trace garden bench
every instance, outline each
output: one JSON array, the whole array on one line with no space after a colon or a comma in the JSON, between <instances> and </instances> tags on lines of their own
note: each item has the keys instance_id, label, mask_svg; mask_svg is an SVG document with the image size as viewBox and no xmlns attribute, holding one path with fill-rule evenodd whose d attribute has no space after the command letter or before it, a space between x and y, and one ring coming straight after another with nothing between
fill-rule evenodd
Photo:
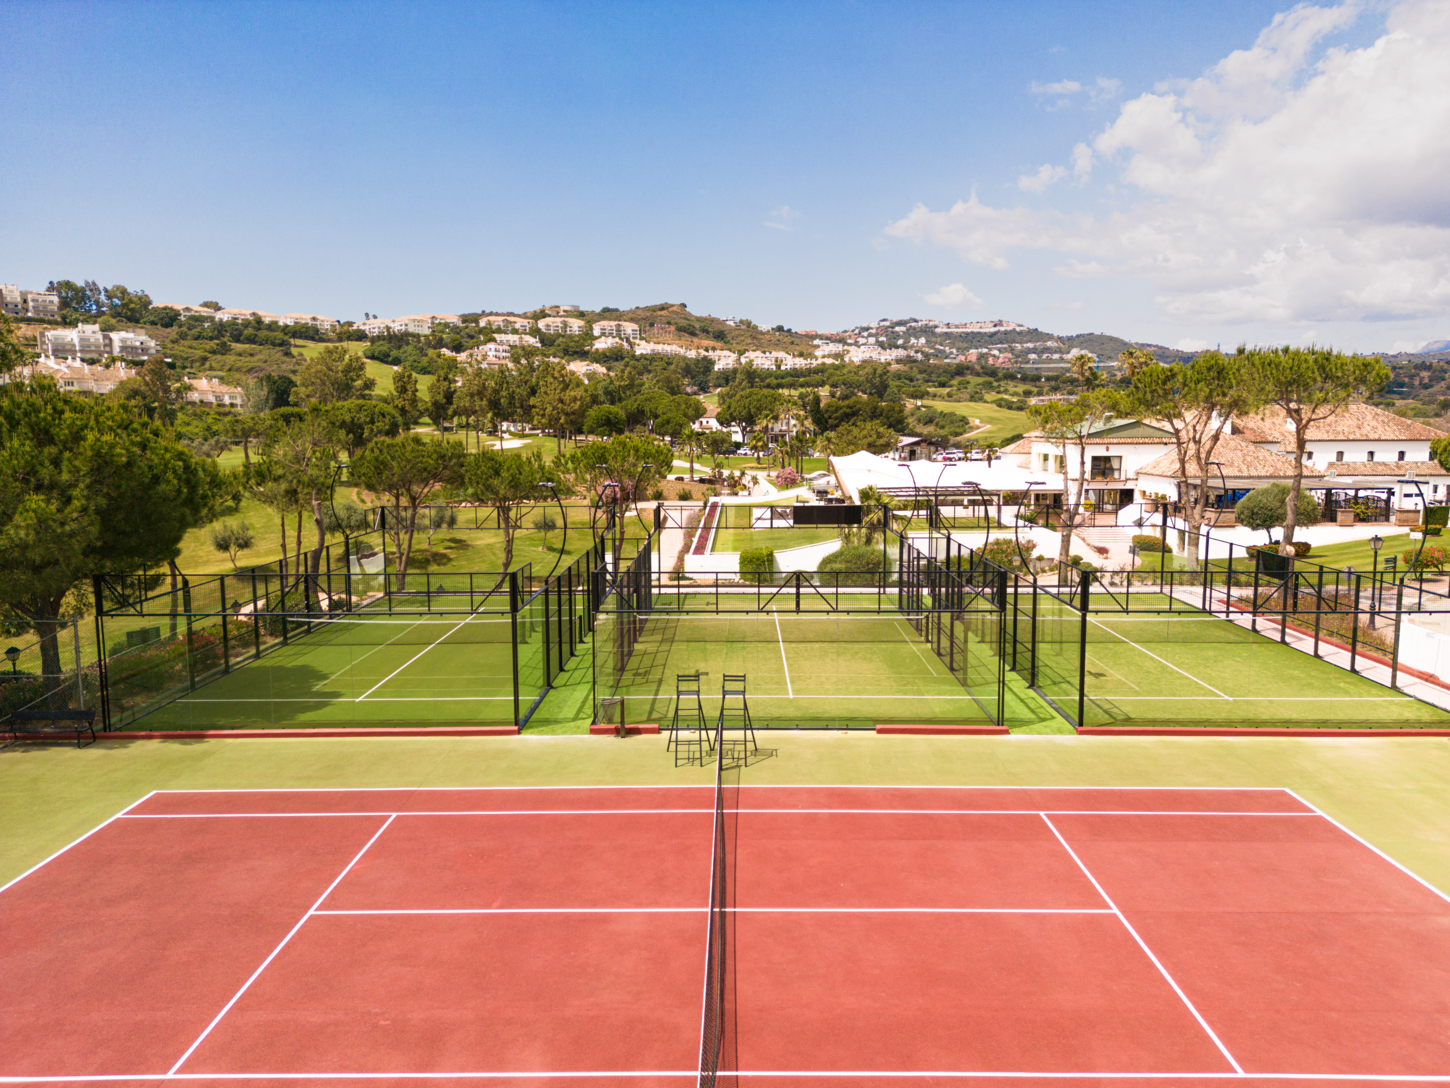
<instances>
[{"instance_id":1,"label":"garden bench","mask_svg":"<svg viewBox=\"0 0 1450 1088\"><path fill-rule=\"evenodd\" d=\"M8 726L15 739L12 743L18 742L22 733L33 735L74 732L78 748L82 746L82 732L89 732L93 743L96 739L94 730L95 710L82 709L39 710L28 709L14 711L9 715Z\"/></svg>"}]
</instances>

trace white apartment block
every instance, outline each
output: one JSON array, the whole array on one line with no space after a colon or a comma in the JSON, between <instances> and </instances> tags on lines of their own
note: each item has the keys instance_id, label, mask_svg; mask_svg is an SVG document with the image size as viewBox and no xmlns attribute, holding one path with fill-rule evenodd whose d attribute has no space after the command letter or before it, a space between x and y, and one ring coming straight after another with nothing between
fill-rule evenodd
<instances>
[{"instance_id":1,"label":"white apartment block","mask_svg":"<svg viewBox=\"0 0 1450 1088\"><path fill-rule=\"evenodd\" d=\"M334 332L340 324L338 320L318 315L294 313L283 314L279 322L284 325L308 325L324 332Z\"/></svg>"},{"instance_id":2,"label":"white apartment block","mask_svg":"<svg viewBox=\"0 0 1450 1088\"><path fill-rule=\"evenodd\" d=\"M590 350L595 351L600 351L615 348L627 348L631 346L628 341L612 336L602 336L595 339L591 346Z\"/></svg>"},{"instance_id":3,"label":"white apartment block","mask_svg":"<svg viewBox=\"0 0 1450 1088\"><path fill-rule=\"evenodd\" d=\"M9 316L32 317L47 319L56 319L59 313L59 299L56 293L45 291L33 291L19 288L14 285L0 285L0 311Z\"/></svg>"},{"instance_id":4,"label":"white apartment block","mask_svg":"<svg viewBox=\"0 0 1450 1088\"><path fill-rule=\"evenodd\" d=\"M640 339L640 330L638 325L631 322L619 320L603 320L594 322L594 332L596 336L617 337L621 339L634 340Z\"/></svg>"},{"instance_id":5,"label":"white apartment block","mask_svg":"<svg viewBox=\"0 0 1450 1088\"><path fill-rule=\"evenodd\" d=\"M255 318L264 322L277 323L281 321L280 316L269 312L245 309L224 308L214 312L213 317L218 321L249 321Z\"/></svg>"},{"instance_id":6,"label":"white apartment block","mask_svg":"<svg viewBox=\"0 0 1450 1088\"><path fill-rule=\"evenodd\" d=\"M43 334L46 353L54 357L78 359L114 356L125 359L143 360L157 354L159 349L151 338L138 330L123 332L102 332L98 325L82 324L73 329L64 329L49 331Z\"/></svg>"},{"instance_id":7,"label":"white apartment block","mask_svg":"<svg viewBox=\"0 0 1450 1088\"><path fill-rule=\"evenodd\" d=\"M567 369L587 382L595 378L601 378L608 375L608 371L600 365L580 360L574 360L567 363Z\"/></svg>"},{"instance_id":8,"label":"white apartment block","mask_svg":"<svg viewBox=\"0 0 1450 1088\"><path fill-rule=\"evenodd\" d=\"M486 315L480 318L479 324L486 327L510 329L527 333L532 329L533 323L530 319L508 315Z\"/></svg>"},{"instance_id":9,"label":"white apartment block","mask_svg":"<svg viewBox=\"0 0 1450 1088\"><path fill-rule=\"evenodd\" d=\"M63 391L101 395L112 392L120 382L138 376L138 369L127 369L124 364L104 366L43 357L21 368L25 375L31 377L49 376ZM0 376L0 383L9 380L8 376Z\"/></svg>"},{"instance_id":10,"label":"white apartment block","mask_svg":"<svg viewBox=\"0 0 1450 1088\"><path fill-rule=\"evenodd\" d=\"M695 357L699 352L680 345L639 340L634 343L634 350L636 354L645 355L665 355Z\"/></svg>"},{"instance_id":11,"label":"white apartment block","mask_svg":"<svg viewBox=\"0 0 1450 1088\"><path fill-rule=\"evenodd\" d=\"M495 342L512 347L540 347L540 341L536 336L516 333L495 333L494 338Z\"/></svg>"},{"instance_id":12,"label":"white apartment block","mask_svg":"<svg viewBox=\"0 0 1450 1088\"><path fill-rule=\"evenodd\" d=\"M544 318L538 322L540 330L546 333L564 335L583 335L586 327L585 322L581 319L559 315Z\"/></svg>"}]
</instances>

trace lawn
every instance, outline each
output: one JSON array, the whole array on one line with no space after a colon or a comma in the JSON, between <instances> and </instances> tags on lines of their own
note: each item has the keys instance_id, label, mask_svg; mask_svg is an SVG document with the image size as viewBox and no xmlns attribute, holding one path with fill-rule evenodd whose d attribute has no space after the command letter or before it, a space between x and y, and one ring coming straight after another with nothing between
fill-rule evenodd
<instances>
[{"instance_id":1,"label":"lawn","mask_svg":"<svg viewBox=\"0 0 1450 1088\"><path fill-rule=\"evenodd\" d=\"M393 388L393 377L397 369L369 358L366 362L366 374L377 382L375 392L382 394L391 393ZM307 357L313 356L329 345L293 339L292 346L294 353ZM425 399L433 379L433 375L417 374L419 395ZM342 345L355 354L361 354L368 344L358 341L347 341Z\"/></svg>"},{"instance_id":2,"label":"lawn","mask_svg":"<svg viewBox=\"0 0 1450 1088\"><path fill-rule=\"evenodd\" d=\"M921 405L939 410L957 413L990 425L989 430L971 436L980 445L998 443L1011 436L1026 433L1032 429L1032 424L1026 413L999 408L989 403L974 401L923 400Z\"/></svg>"},{"instance_id":3,"label":"lawn","mask_svg":"<svg viewBox=\"0 0 1450 1088\"><path fill-rule=\"evenodd\" d=\"M1374 553L1367 540L1362 540L1314 547L1307 559L1327 566L1339 568L1352 567L1357 571L1368 572L1374 567ZM1388 526L1380 534L1385 542L1379 554L1379 564L1391 556L1396 557L1402 570L1406 567L1402 554L1408 549L1418 547L1420 542L1412 539L1407 531L1394 532ZM1431 538L1426 541L1426 547L1437 545L1444 546L1440 539Z\"/></svg>"},{"instance_id":4,"label":"lawn","mask_svg":"<svg viewBox=\"0 0 1450 1088\"><path fill-rule=\"evenodd\" d=\"M836 539L838 535L836 529L815 527L787 527L768 529L722 528L717 532L711 552L738 552L750 547L767 547L778 550L803 546Z\"/></svg>"}]
</instances>

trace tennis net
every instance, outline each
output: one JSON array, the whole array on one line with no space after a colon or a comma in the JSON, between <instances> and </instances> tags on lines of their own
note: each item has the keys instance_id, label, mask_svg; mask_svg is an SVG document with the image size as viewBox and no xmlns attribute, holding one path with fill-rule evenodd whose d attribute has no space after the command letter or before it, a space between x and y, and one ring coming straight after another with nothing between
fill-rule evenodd
<instances>
[{"instance_id":1,"label":"tennis net","mask_svg":"<svg viewBox=\"0 0 1450 1088\"><path fill-rule=\"evenodd\" d=\"M682 616L664 612L641 614L635 620L638 630L635 636L639 640L752 643L840 643L899 643L908 625L919 632L927 618L925 614L901 611L874 615L805 615L769 611L759 613L734 615L722 614Z\"/></svg>"},{"instance_id":2,"label":"tennis net","mask_svg":"<svg viewBox=\"0 0 1450 1088\"><path fill-rule=\"evenodd\" d=\"M725 746L723 726L717 725L715 735L716 768L715 791L715 806L707 935L707 956L705 973L698 1087L714 1088L720 1070L726 1027L727 884L726 879L726 833L723 779Z\"/></svg>"}]
</instances>

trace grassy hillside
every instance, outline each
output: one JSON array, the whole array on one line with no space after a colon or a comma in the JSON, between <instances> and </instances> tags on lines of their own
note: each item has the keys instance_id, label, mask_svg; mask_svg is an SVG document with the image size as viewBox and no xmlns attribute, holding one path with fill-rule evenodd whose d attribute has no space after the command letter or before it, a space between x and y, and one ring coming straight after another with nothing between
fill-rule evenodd
<instances>
[{"instance_id":1,"label":"grassy hillside","mask_svg":"<svg viewBox=\"0 0 1450 1088\"><path fill-rule=\"evenodd\" d=\"M971 436L978 444L1000 443L1010 436L1024 433L1032 429L1032 424L1026 413L999 408L989 403L929 399L921 401L922 405L940 410L958 413L990 425L988 430Z\"/></svg>"},{"instance_id":2,"label":"grassy hillside","mask_svg":"<svg viewBox=\"0 0 1450 1088\"><path fill-rule=\"evenodd\" d=\"M381 395L391 393L393 388L393 378L396 368L370 359L366 361L366 374L378 383L374 392ZM293 341L293 351L300 356L309 357L319 352L328 345L303 341ZM425 398L433 380L433 375L418 374L419 395ZM350 352L360 355L367 346L366 342L350 341L343 344Z\"/></svg>"},{"instance_id":3,"label":"grassy hillside","mask_svg":"<svg viewBox=\"0 0 1450 1088\"><path fill-rule=\"evenodd\" d=\"M684 304L661 303L619 310L615 312L588 311L578 315L589 321L625 320L639 325L644 338L679 343L683 346L725 348L738 352L753 350L778 350L796 353L814 351L811 337L789 330L777 331L740 325L730 326L722 318L692 314ZM667 326L674 334L662 336L650 326Z\"/></svg>"}]
</instances>

